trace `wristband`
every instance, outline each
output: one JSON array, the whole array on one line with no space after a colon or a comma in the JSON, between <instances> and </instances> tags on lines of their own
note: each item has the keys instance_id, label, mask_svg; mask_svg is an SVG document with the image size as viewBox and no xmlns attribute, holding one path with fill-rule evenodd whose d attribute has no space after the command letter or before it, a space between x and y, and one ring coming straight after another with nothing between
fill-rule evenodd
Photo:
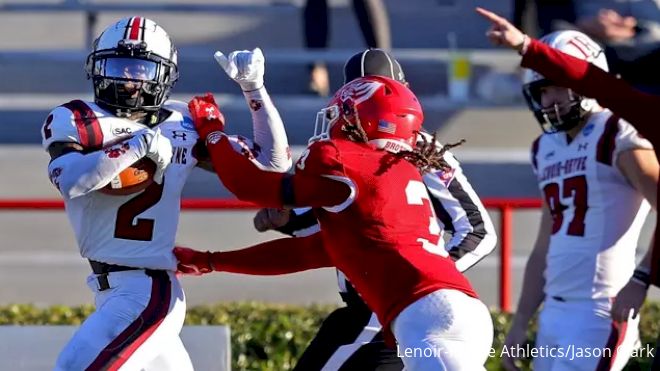
<instances>
[{"instance_id":1,"label":"wristband","mask_svg":"<svg viewBox=\"0 0 660 371\"><path fill-rule=\"evenodd\" d=\"M649 273L645 271L640 269L636 269L633 273L631 280L648 288L650 285L650 275Z\"/></svg>"}]
</instances>

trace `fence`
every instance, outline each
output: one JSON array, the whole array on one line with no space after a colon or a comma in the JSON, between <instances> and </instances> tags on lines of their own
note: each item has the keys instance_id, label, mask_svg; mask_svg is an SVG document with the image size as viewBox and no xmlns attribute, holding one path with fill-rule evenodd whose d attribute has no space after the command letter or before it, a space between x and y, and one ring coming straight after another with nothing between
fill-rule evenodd
<instances>
[{"instance_id":1,"label":"fence","mask_svg":"<svg viewBox=\"0 0 660 371\"><path fill-rule=\"evenodd\" d=\"M499 296L500 309L507 312L511 311L511 258L513 247L513 211L520 209L540 208L541 204L541 199L528 199L516 198L512 199L502 198L489 198L483 200L484 205L488 208L497 210L500 214L500 222L499 239L500 243ZM232 199L182 199L182 210L194 211L199 210L219 210L223 211L246 210L254 210L258 208L253 204ZM38 210L64 210L63 200L45 199L9 199L0 201L0 211L15 210L21 211Z\"/></svg>"}]
</instances>

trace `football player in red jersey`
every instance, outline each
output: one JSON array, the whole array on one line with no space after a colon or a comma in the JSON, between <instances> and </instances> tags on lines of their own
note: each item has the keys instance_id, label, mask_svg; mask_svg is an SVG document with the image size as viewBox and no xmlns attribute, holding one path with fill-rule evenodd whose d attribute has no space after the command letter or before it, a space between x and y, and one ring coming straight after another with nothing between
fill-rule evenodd
<instances>
[{"instance_id":1,"label":"football player in red jersey","mask_svg":"<svg viewBox=\"0 0 660 371\"><path fill-rule=\"evenodd\" d=\"M237 152L222 131L224 124L217 113L217 107L211 96L194 98L189 104L199 135L204 138L216 171L225 186L238 197L266 207L314 207L322 232L307 237L278 239L241 250L229 252L200 252L185 248L175 248L180 272L200 274L216 271L258 274L279 274L286 265L295 265L301 270L334 266L344 272L368 305L377 315L385 330L397 340L399 353L406 367L412 370L482 370L492 343L492 322L487 308L477 297L469 282L457 269L445 250L439 244L440 230L420 174L427 168L444 168L440 155L433 142L415 149L417 133L422 129L423 113L416 96L401 83L384 77L371 76L357 79L341 88L327 107L317 114L317 126L321 131L296 164L295 173L287 175L264 171L250 161L250 151ZM259 256L262 264L255 264L251 256Z\"/></svg>"}]
</instances>

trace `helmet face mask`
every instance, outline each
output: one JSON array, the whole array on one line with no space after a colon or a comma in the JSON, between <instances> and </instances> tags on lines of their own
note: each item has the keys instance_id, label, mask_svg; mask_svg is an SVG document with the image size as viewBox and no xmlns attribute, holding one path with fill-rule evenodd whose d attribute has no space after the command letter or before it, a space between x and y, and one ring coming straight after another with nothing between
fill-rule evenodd
<instances>
[{"instance_id":1,"label":"helmet face mask","mask_svg":"<svg viewBox=\"0 0 660 371\"><path fill-rule=\"evenodd\" d=\"M567 94L567 99L562 102L558 102L547 106L543 105L542 99L543 89L554 85L547 80L543 79L531 83L523 85L523 94L530 110L533 112L543 131L550 134L570 130L574 128L580 124L591 110L592 106L591 104L592 100L575 94L572 90L566 88Z\"/></svg>"},{"instance_id":2,"label":"helmet face mask","mask_svg":"<svg viewBox=\"0 0 660 371\"><path fill-rule=\"evenodd\" d=\"M340 88L326 108L320 110L316 117L315 134L309 141L350 137L351 133L361 132L364 140L378 148L394 152L402 150L411 150L414 146L417 134L421 129L424 116L420 104L416 97L404 84L382 76L367 76L352 81Z\"/></svg>"},{"instance_id":3,"label":"helmet face mask","mask_svg":"<svg viewBox=\"0 0 660 371\"><path fill-rule=\"evenodd\" d=\"M314 135L309 139L309 143L321 140L326 140L330 139L330 133L335 123L340 119L340 113L338 105L331 105L322 109L317 113L315 122Z\"/></svg>"},{"instance_id":4,"label":"helmet face mask","mask_svg":"<svg viewBox=\"0 0 660 371\"><path fill-rule=\"evenodd\" d=\"M547 106L542 105L541 96L544 88L555 85L543 76L532 70L527 69L524 73L523 94L530 110L531 110L545 133L551 133L564 132L572 129L583 123L588 116L598 106L597 102L593 99L576 94L568 88L568 97L566 101ZM608 65L604 51L597 43L581 32L572 31L556 31L545 36L539 40L551 47L595 65L608 72Z\"/></svg>"},{"instance_id":5,"label":"helmet face mask","mask_svg":"<svg viewBox=\"0 0 660 371\"><path fill-rule=\"evenodd\" d=\"M95 102L111 110L119 116L127 116L139 112L157 112L168 97L170 92L178 78L178 72L176 51L165 31L153 21L139 17L123 19L108 27L94 43L94 49L87 59L86 70L94 85ZM127 35L141 35L140 40L126 39Z\"/></svg>"}]
</instances>

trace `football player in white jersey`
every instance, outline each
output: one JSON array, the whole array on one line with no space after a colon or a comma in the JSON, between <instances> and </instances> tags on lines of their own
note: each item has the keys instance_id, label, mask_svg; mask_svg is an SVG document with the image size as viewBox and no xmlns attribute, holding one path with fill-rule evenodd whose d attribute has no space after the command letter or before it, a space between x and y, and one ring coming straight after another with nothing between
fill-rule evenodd
<instances>
[{"instance_id":1,"label":"football player in white jersey","mask_svg":"<svg viewBox=\"0 0 660 371\"><path fill-rule=\"evenodd\" d=\"M95 295L96 311L83 323L57 358L55 370L192 370L191 361L179 337L185 315L185 297L175 273L177 265L172 250L178 223L181 193L187 177L199 163L196 143L199 141L186 103L167 100L171 89L178 79L177 52L166 32L153 21L142 17L127 17L107 27L96 41L87 61L87 73L93 82L95 102L75 100L53 109L46 119L42 131L44 148L50 153L49 176L64 198L67 215L73 228L81 256L89 260L92 272L86 282ZM241 86L252 113L255 144L239 136L232 139L238 147L247 146L262 166L273 171L288 171L291 163L283 124L264 87L264 59L260 49L252 51L235 51L227 57L217 51L215 58L227 74ZM145 157L156 164L153 182L143 191L127 195L109 195L103 189L125 169Z\"/></svg>"},{"instance_id":2,"label":"football player in white jersey","mask_svg":"<svg viewBox=\"0 0 660 371\"><path fill-rule=\"evenodd\" d=\"M520 354L515 347L524 345L529 321L541 305L536 345L540 352L534 360L534 370L619 370L623 368L638 340L638 317L630 315L623 321L614 321L611 314L612 300L636 271L635 254L641 227L656 197L658 165L652 146L630 124L603 108L594 100L577 94L569 89L557 86L534 71L526 70L523 91L528 104L545 132L532 145L532 165L545 201L536 243L526 266L521 296L511 329L505 341L504 365L509 370L517 369L513 359ZM560 31L545 36L541 41L564 52L587 61L607 70L607 62L602 48L587 36L577 31ZM639 275L650 270L645 258L637 269Z\"/></svg>"}]
</instances>

